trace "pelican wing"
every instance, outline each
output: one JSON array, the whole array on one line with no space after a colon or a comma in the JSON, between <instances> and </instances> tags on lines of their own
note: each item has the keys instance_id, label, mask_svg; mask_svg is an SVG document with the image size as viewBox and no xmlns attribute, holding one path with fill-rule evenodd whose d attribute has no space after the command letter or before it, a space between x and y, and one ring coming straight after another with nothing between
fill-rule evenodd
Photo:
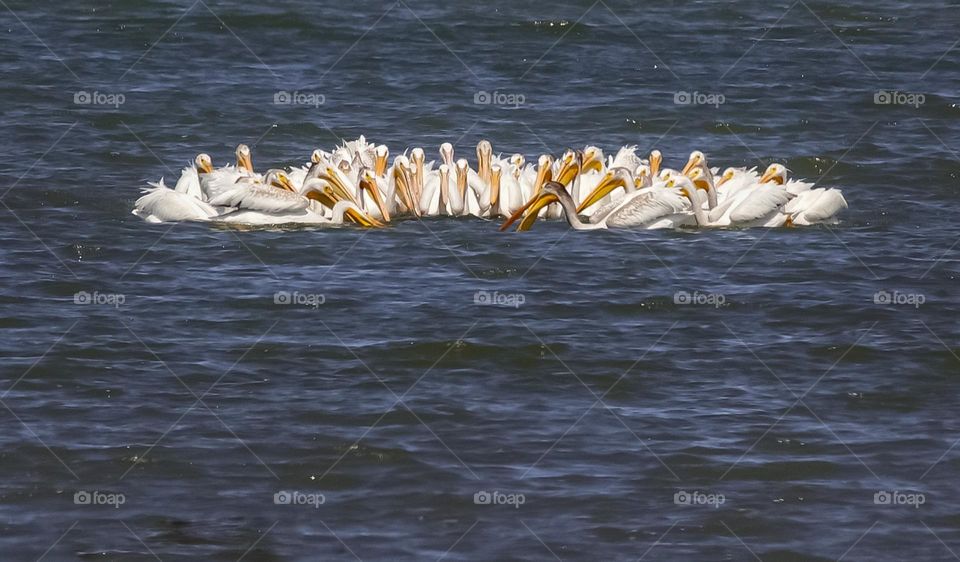
<instances>
[{"instance_id":1,"label":"pelican wing","mask_svg":"<svg viewBox=\"0 0 960 562\"><path fill-rule=\"evenodd\" d=\"M149 222L192 221L205 221L218 215L217 211L210 205L192 196L167 188L162 180L158 183L150 183L153 188L135 202L133 214L140 217Z\"/></svg>"},{"instance_id":2,"label":"pelican wing","mask_svg":"<svg viewBox=\"0 0 960 562\"><path fill-rule=\"evenodd\" d=\"M664 216L681 212L686 208L687 202L677 191L669 189L653 189L649 191L642 191L628 197L621 206L611 212L606 221L608 226L623 227L641 226Z\"/></svg>"},{"instance_id":3,"label":"pelican wing","mask_svg":"<svg viewBox=\"0 0 960 562\"><path fill-rule=\"evenodd\" d=\"M822 188L805 192L795 199L796 205L791 201L784 210L798 218L803 218L802 222L811 224L829 219L848 207L841 191L833 188L827 189Z\"/></svg>"},{"instance_id":4,"label":"pelican wing","mask_svg":"<svg viewBox=\"0 0 960 562\"><path fill-rule=\"evenodd\" d=\"M643 161L636 155L637 145L626 145L620 148L608 167L622 167L632 171L643 164Z\"/></svg>"},{"instance_id":5,"label":"pelican wing","mask_svg":"<svg viewBox=\"0 0 960 562\"><path fill-rule=\"evenodd\" d=\"M583 214L588 216L588 219L591 224L599 223L618 207L622 205L624 201L621 198L607 201L594 209L591 208L585 209Z\"/></svg>"},{"instance_id":6,"label":"pelican wing","mask_svg":"<svg viewBox=\"0 0 960 562\"><path fill-rule=\"evenodd\" d=\"M202 199L202 192L199 175L197 169L193 166L188 166L183 169L180 177L173 191L175 191L189 195L197 199Z\"/></svg>"},{"instance_id":7,"label":"pelican wing","mask_svg":"<svg viewBox=\"0 0 960 562\"><path fill-rule=\"evenodd\" d=\"M239 184L243 187L229 191L210 200L210 205L234 207L241 209L252 210L268 213L279 213L307 209L310 200L298 194L271 186L257 184L253 185Z\"/></svg>"},{"instance_id":8,"label":"pelican wing","mask_svg":"<svg viewBox=\"0 0 960 562\"><path fill-rule=\"evenodd\" d=\"M751 221L765 217L788 202L791 196L783 187L773 187L763 186L752 191L750 195L732 209L729 217L731 222L735 223Z\"/></svg>"},{"instance_id":9,"label":"pelican wing","mask_svg":"<svg viewBox=\"0 0 960 562\"><path fill-rule=\"evenodd\" d=\"M786 189L790 194L795 195L799 195L810 190L815 184L811 182L802 181L796 180L790 180L785 184Z\"/></svg>"},{"instance_id":10,"label":"pelican wing","mask_svg":"<svg viewBox=\"0 0 960 562\"><path fill-rule=\"evenodd\" d=\"M202 189L208 200L212 200L225 193L237 189L237 182L242 179L251 177L246 171L231 165L229 165L207 174L200 180Z\"/></svg>"}]
</instances>

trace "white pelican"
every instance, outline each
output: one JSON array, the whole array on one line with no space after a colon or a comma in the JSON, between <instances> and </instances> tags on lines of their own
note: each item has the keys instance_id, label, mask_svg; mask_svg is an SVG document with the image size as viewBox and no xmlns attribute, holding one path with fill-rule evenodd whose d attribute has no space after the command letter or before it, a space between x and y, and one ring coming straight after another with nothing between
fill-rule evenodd
<instances>
[{"instance_id":1,"label":"white pelican","mask_svg":"<svg viewBox=\"0 0 960 562\"><path fill-rule=\"evenodd\" d=\"M421 216L418 201L411 190L412 178L409 159L402 154L395 157L390 176L389 181L393 188L392 190L395 196L387 199L387 205L393 205L397 195L406 210L406 211L412 213L417 217ZM387 193L390 194L390 190L388 185Z\"/></svg>"},{"instance_id":2,"label":"white pelican","mask_svg":"<svg viewBox=\"0 0 960 562\"><path fill-rule=\"evenodd\" d=\"M487 187L489 187L492 173L493 148L490 142L486 140L481 140L476 147L476 151L478 160L477 169L477 173L481 182Z\"/></svg>"},{"instance_id":3,"label":"white pelican","mask_svg":"<svg viewBox=\"0 0 960 562\"><path fill-rule=\"evenodd\" d=\"M310 161L300 167L291 169L287 173L289 180L294 187L299 190L307 179L308 173L314 165L323 162L329 162L329 154L319 149L315 149L311 155Z\"/></svg>"},{"instance_id":4,"label":"white pelican","mask_svg":"<svg viewBox=\"0 0 960 562\"><path fill-rule=\"evenodd\" d=\"M373 168L376 160L375 147L373 144L367 143L365 138L362 134L359 138L353 141L343 141L343 144L335 149L331 157L331 162L335 165L339 166L342 162L346 162L350 166Z\"/></svg>"},{"instance_id":5,"label":"white pelican","mask_svg":"<svg viewBox=\"0 0 960 562\"><path fill-rule=\"evenodd\" d=\"M723 200L738 192L743 189L751 187L759 183L760 175L755 168L727 168L716 182L715 187L718 199Z\"/></svg>"},{"instance_id":6,"label":"white pelican","mask_svg":"<svg viewBox=\"0 0 960 562\"><path fill-rule=\"evenodd\" d=\"M780 164L774 163L769 166L758 182L761 183L773 182L784 186L787 192L793 195L798 195L808 190L813 187L814 183L791 179L788 179L788 172L787 168Z\"/></svg>"},{"instance_id":7,"label":"white pelican","mask_svg":"<svg viewBox=\"0 0 960 562\"><path fill-rule=\"evenodd\" d=\"M200 180L201 174L207 174L213 170L210 155L201 153L195 158L194 165L184 168L174 189L167 188L162 178L157 183L149 182L150 187L143 190L144 195L135 202L132 214L142 218L147 222L154 223L177 221L203 221L208 220L220 214L219 210L204 201Z\"/></svg>"},{"instance_id":8,"label":"white pelican","mask_svg":"<svg viewBox=\"0 0 960 562\"><path fill-rule=\"evenodd\" d=\"M252 158L249 147L244 144L239 144L236 150L236 166L228 165L211 171L200 177L201 187L204 195L207 200L213 199L234 188L234 184L243 178L258 177L253 170Z\"/></svg>"},{"instance_id":9,"label":"white pelican","mask_svg":"<svg viewBox=\"0 0 960 562\"><path fill-rule=\"evenodd\" d=\"M761 179L759 183L771 183L783 186L786 191L796 196L784 206L783 212L789 216L789 223L795 225L808 225L820 223L835 224L838 220L835 215L849 207L840 190L833 188L820 188L812 189L813 183L787 179L787 169L779 164L771 164Z\"/></svg>"},{"instance_id":10,"label":"white pelican","mask_svg":"<svg viewBox=\"0 0 960 562\"><path fill-rule=\"evenodd\" d=\"M708 212L703 209L703 202L699 194L700 189L709 192L713 187L707 180L701 169L694 169L689 176L695 187L682 186L683 193L691 202L698 226L707 227L742 226L742 227L757 226L773 227L784 226L787 222L787 216L781 212L783 207L792 197L782 186L774 183L766 183L743 189L729 197Z\"/></svg>"},{"instance_id":11,"label":"white pelican","mask_svg":"<svg viewBox=\"0 0 960 562\"><path fill-rule=\"evenodd\" d=\"M531 200L539 194L544 184L553 179L553 158L549 155L546 154L539 156L536 168L528 165L521 175L518 181L520 185L523 198L529 202Z\"/></svg>"},{"instance_id":12,"label":"white pelican","mask_svg":"<svg viewBox=\"0 0 960 562\"><path fill-rule=\"evenodd\" d=\"M662 163L662 155L660 151L655 149L650 154L648 159L648 163L651 173L651 177L656 177L660 174Z\"/></svg>"},{"instance_id":13,"label":"white pelican","mask_svg":"<svg viewBox=\"0 0 960 562\"><path fill-rule=\"evenodd\" d=\"M849 207L840 190L833 188L816 188L802 192L784 206L783 210L789 217L790 224L801 226L821 223L832 224L839 222L836 215Z\"/></svg>"},{"instance_id":14,"label":"white pelican","mask_svg":"<svg viewBox=\"0 0 960 562\"><path fill-rule=\"evenodd\" d=\"M493 165L491 169L491 194L490 201L491 205L489 216L494 217L498 216L507 218L523 205L524 201L519 180L511 173L503 174L501 166Z\"/></svg>"},{"instance_id":15,"label":"white pelican","mask_svg":"<svg viewBox=\"0 0 960 562\"><path fill-rule=\"evenodd\" d=\"M525 158L522 154L516 153L511 156L509 160L510 164L510 168L509 169L512 175L519 181L520 176L524 169L525 162Z\"/></svg>"},{"instance_id":16,"label":"white pelican","mask_svg":"<svg viewBox=\"0 0 960 562\"><path fill-rule=\"evenodd\" d=\"M302 189L304 194L296 192L283 170L270 170L267 175L265 184L254 178L240 180L236 189L219 196L216 202L238 208L233 212L224 214L216 218L217 222L252 225L307 224L317 225L341 224L345 217L364 227L379 227L383 224L364 213L354 201L350 200L348 191L341 185L325 177L307 179ZM321 203L331 209L330 217L316 203Z\"/></svg>"},{"instance_id":17,"label":"white pelican","mask_svg":"<svg viewBox=\"0 0 960 562\"><path fill-rule=\"evenodd\" d=\"M410 159L411 165L411 178L412 182L411 187L412 194L415 200L419 200L423 197L423 192L425 176L425 154L423 148L417 147L411 150Z\"/></svg>"},{"instance_id":18,"label":"white pelican","mask_svg":"<svg viewBox=\"0 0 960 562\"><path fill-rule=\"evenodd\" d=\"M608 171L592 193L588 195L576 210L579 213L607 197L611 192L621 189L627 191L626 195L605 205L592 214L589 219L590 223L602 223L610 227L654 229L655 228L673 228L692 223L692 217L687 211L688 204L677 190L668 188L664 184L637 189L635 179L628 169L618 167Z\"/></svg>"},{"instance_id":19,"label":"white pelican","mask_svg":"<svg viewBox=\"0 0 960 562\"><path fill-rule=\"evenodd\" d=\"M378 177L385 177L387 171L389 151L388 147L384 145L380 145L375 148L374 174Z\"/></svg>"},{"instance_id":20,"label":"white pelican","mask_svg":"<svg viewBox=\"0 0 960 562\"><path fill-rule=\"evenodd\" d=\"M595 230L613 228L643 227L654 222L659 218L682 212L687 205L682 196L674 190L664 189L643 193L638 193L636 197L631 197L621 205L597 222L585 223L577 215L576 206L572 197L562 184L555 182L548 182L539 195L512 216L501 226L501 230L507 228L526 211L527 215L517 227L518 231L528 230L536 220L540 209L552 203L559 203L570 226L577 230Z\"/></svg>"},{"instance_id":21,"label":"white pelican","mask_svg":"<svg viewBox=\"0 0 960 562\"><path fill-rule=\"evenodd\" d=\"M354 203L370 216L390 222L390 213L375 176L369 169L363 168L357 171L357 177L355 181L352 177L352 170L345 171L336 166L319 164L321 168L316 177L327 182L337 189L338 193L343 194L343 199Z\"/></svg>"},{"instance_id":22,"label":"white pelican","mask_svg":"<svg viewBox=\"0 0 960 562\"><path fill-rule=\"evenodd\" d=\"M704 180L711 188L707 190L708 200L708 206L711 210L716 207L718 203L718 196L715 182L712 170L709 168L705 154L698 150L696 150L691 153L687 163L681 171L681 174L690 177L693 170L699 169Z\"/></svg>"},{"instance_id":23,"label":"white pelican","mask_svg":"<svg viewBox=\"0 0 960 562\"><path fill-rule=\"evenodd\" d=\"M208 221L220 214L217 209L211 205L194 196L168 188L161 177L158 183L149 182L150 188L144 190L146 194L139 198L135 203L135 207L132 213L150 223L156 223L178 221Z\"/></svg>"}]
</instances>

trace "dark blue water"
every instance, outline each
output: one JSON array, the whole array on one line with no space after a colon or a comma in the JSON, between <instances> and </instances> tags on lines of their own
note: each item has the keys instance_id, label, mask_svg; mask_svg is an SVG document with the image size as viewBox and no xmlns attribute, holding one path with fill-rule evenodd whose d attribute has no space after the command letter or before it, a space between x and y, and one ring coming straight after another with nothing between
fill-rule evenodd
<instances>
[{"instance_id":1,"label":"dark blue water","mask_svg":"<svg viewBox=\"0 0 960 562\"><path fill-rule=\"evenodd\" d=\"M4 560L332 560L692 560L948 560L960 553L958 324L960 122L957 3L856 2L445 2L353 3L6 2L0 8L0 120L2 384L0 388L0 548ZM405 222L379 232L353 229L236 230L196 224L148 225L128 213L144 181L173 176L201 150L223 165L239 141L251 144L258 169L304 161L311 151L361 134L399 150L449 141L470 158L477 140L489 138L498 152L557 153L569 146L660 148L672 167L700 148L719 166L785 163L799 176L842 187L850 206L840 225L803 229L688 232L572 232L562 223L541 223L530 233L503 234L481 219ZM280 90L324 97L321 106L273 104ZM714 96L718 106L674 103L680 93ZM481 92L522 105L476 104ZM274 303L281 291L295 304Z\"/></svg>"}]
</instances>

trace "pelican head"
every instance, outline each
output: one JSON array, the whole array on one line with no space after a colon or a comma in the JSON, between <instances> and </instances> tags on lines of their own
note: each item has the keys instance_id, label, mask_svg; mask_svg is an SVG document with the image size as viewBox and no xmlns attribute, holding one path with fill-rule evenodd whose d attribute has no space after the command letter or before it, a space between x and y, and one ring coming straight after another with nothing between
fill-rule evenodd
<instances>
[{"instance_id":1,"label":"pelican head","mask_svg":"<svg viewBox=\"0 0 960 562\"><path fill-rule=\"evenodd\" d=\"M312 186L305 196L309 199L315 200L330 208L336 212L337 208L343 207L343 216L353 222L365 228L375 228L384 227L383 223L367 214L357 206L355 202L349 199L344 199L343 194L338 192L331 184L327 184L321 189Z\"/></svg>"},{"instance_id":2,"label":"pelican head","mask_svg":"<svg viewBox=\"0 0 960 562\"><path fill-rule=\"evenodd\" d=\"M450 169L446 164L442 164L438 167L441 185L441 194L443 194L442 190L448 186L449 175Z\"/></svg>"},{"instance_id":3,"label":"pelican head","mask_svg":"<svg viewBox=\"0 0 960 562\"><path fill-rule=\"evenodd\" d=\"M425 157L424 149L417 147L411 150L410 158L415 176L421 185L423 181L423 172Z\"/></svg>"},{"instance_id":4,"label":"pelican head","mask_svg":"<svg viewBox=\"0 0 960 562\"><path fill-rule=\"evenodd\" d=\"M467 178L469 167L468 161L462 158L457 160L456 164L457 170L457 187L460 193L461 198L465 198L468 183Z\"/></svg>"},{"instance_id":5,"label":"pelican head","mask_svg":"<svg viewBox=\"0 0 960 562\"><path fill-rule=\"evenodd\" d=\"M196 156L195 161L194 160L195 167L199 173L209 173L213 171L212 159L207 153L201 153Z\"/></svg>"},{"instance_id":6,"label":"pelican head","mask_svg":"<svg viewBox=\"0 0 960 562\"><path fill-rule=\"evenodd\" d=\"M634 180L631 176L630 172L624 168L614 168L607 171L593 191L587 196L577 209L577 213L581 212L585 209L595 204L616 189L621 187L626 188L634 185Z\"/></svg>"},{"instance_id":7,"label":"pelican head","mask_svg":"<svg viewBox=\"0 0 960 562\"><path fill-rule=\"evenodd\" d=\"M237 146L236 151L237 166L244 169L250 173L254 173L250 148L245 144L241 144Z\"/></svg>"},{"instance_id":8,"label":"pelican head","mask_svg":"<svg viewBox=\"0 0 960 562\"><path fill-rule=\"evenodd\" d=\"M317 164L323 161L324 157L323 151L316 149L312 152L310 160L312 164Z\"/></svg>"},{"instance_id":9,"label":"pelican head","mask_svg":"<svg viewBox=\"0 0 960 562\"><path fill-rule=\"evenodd\" d=\"M410 161L405 155L401 154L394 159L392 171L398 192L402 202L415 216L420 217L420 211L418 207L414 202L410 186L411 182Z\"/></svg>"},{"instance_id":10,"label":"pelican head","mask_svg":"<svg viewBox=\"0 0 960 562\"><path fill-rule=\"evenodd\" d=\"M389 153L389 148L385 145L378 145L375 149L375 161L374 174L378 177L382 177L385 175L386 171Z\"/></svg>"},{"instance_id":11,"label":"pelican head","mask_svg":"<svg viewBox=\"0 0 960 562\"><path fill-rule=\"evenodd\" d=\"M325 180L337 194L339 200L346 200L359 205L355 195L351 191L347 184L348 180L338 167L329 164L324 166L319 178Z\"/></svg>"},{"instance_id":12,"label":"pelican head","mask_svg":"<svg viewBox=\"0 0 960 562\"><path fill-rule=\"evenodd\" d=\"M516 153L510 157L510 162L513 167L513 173L515 178L519 178L525 164L525 158L522 154Z\"/></svg>"},{"instance_id":13,"label":"pelican head","mask_svg":"<svg viewBox=\"0 0 960 562\"><path fill-rule=\"evenodd\" d=\"M639 165L635 172L635 187L638 189L649 187L652 185L652 175L649 166L645 165Z\"/></svg>"},{"instance_id":14,"label":"pelican head","mask_svg":"<svg viewBox=\"0 0 960 562\"><path fill-rule=\"evenodd\" d=\"M671 188L686 188L692 191L696 191L697 188L689 177L677 174L673 174L666 183L666 187Z\"/></svg>"},{"instance_id":15,"label":"pelican head","mask_svg":"<svg viewBox=\"0 0 960 562\"><path fill-rule=\"evenodd\" d=\"M714 189L714 185L710 178L706 174L702 168L698 167L692 170L689 175L686 176L693 184L697 189L701 189L709 193Z\"/></svg>"},{"instance_id":16,"label":"pelican head","mask_svg":"<svg viewBox=\"0 0 960 562\"><path fill-rule=\"evenodd\" d=\"M487 140L484 139L479 142L476 149L478 160L478 174L483 182L488 183L490 180L493 149L491 143Z\"/></svg>"},{"instance_id":17,"label":"pelican head","mask_svg":"<svg viewBox=\"0 0 960 562\"><path fill-rule=\"evenodd\" d=\"M695 149L690 155L687 163L681 172L684 175L688 175L694 168L706 166L706 157L703 152Z\"/></svg>"},{"instance_id":18,"label":"pelican head","mask_svg":"<svg viewBox=\"0 0 960 562\"><path fill-rule=\"evenodd\" d=\"M444 142L439 148L439 152L444 164L451 168L454 166L454 149L452 145L448 142Z\"/></svg>"},{"instance_id":19,"label":"pelican head","mask_svg":"<svg viewBox=\"0 0 960 562\"><path fill-rule=\"evenodd\" d=\"M559 170L556 177L556 181L564 185L569 184L580 172L580 159L574 151L568 149L561 158Z\"/></svg>"},{"instance_id":20,"label":"pelican head","mask_svg":"<svg viewBox=\"0 0 960 562\"><path fill-rule=\"evenodd\" d=\"M656 149L650 152L649 159L649 164L652 176L655 177L660 173L662 162L662 155L660 151Z\"/></svg>"},{"instance_id":21,"label":"pelican head","mask_svg":"<svg viewBox=\"0 0 960 562\"><path fill-rule=\"evenodd\" d=\"M491 208L495 208L498 202L501 183L502 168L498 165L491 165L491 173L490 184L491 186L489 203Z\"/></svg>"},{"instance_id":22,"label":"pelican head","mask_svg":"<svg viewBox=\"0 0 960 562\"><path fill-rule=\"evenodd\" d=\"M271 186L296 193L297 191L286 173L282 170L277 169L273 169L268 171L264 179L264 183Z\"/></svg>"},{"instance_id":23,"label":"pelican head","mask_svg":"<svg viewBox=\"0 0 960 562\"><path fill-rule=\"evenodd\" d=\"M423 149L419 147L415 147L411 152L410 159L415 166L420 165L424 162L425 158L425 154Z\"/></svg>"},{"instance_id":24,"label":"pelican head","mask_svg":"<svg viewBox=\"0 0 960 562\"><path fill-rule=\"evenodd\" d=\"M552 172L553 159L551 155L543 154L538 159L538 170L534 186L536 194L539 194L541 189L544 184L552 180L553 175Z\"/></svg>"},{"instance_id":25,"label":"pelican head","mask_svg":"<svg viewBox=\"0 0 960 562\"><path fill-rule=\"evenodd\" d=\"M590 145L585 148L582 154L581 173L586 173L587 171L594 170L600 173L603 169L603 154L602 150L595 146Z\"/></svg>"},{"instance_id":26,"label":"pelican head","mask_svg":"<svg viewBox=\"0 0 960 562\"><path fill-rule=\"evenodd\" d=\"M563 199L567 199L572 205L572 199L564 186L558 182L548 181L543 185L542 191L534 196L530 200L514 213L500 226L499 230L504 231L523 215L524 218L518 226L516 231L525 231L530 229L537 218L541 209L551 204L560 202Z\"/></svg>"},{"instance_id":27,"label":"pelican head","mask_svg":"<svg viewBox=\"0 0 960 562\"><path fill-rule=\"evenodd\" d=\"M732 167L725 169L720 179L716 183L716 187L719 187L724 184L733 179L736 173L736 169Z\"/></svg>"},{"instance_id":28,"label":"pelican head","mask_svg":"<svg viewBox=\"0 0 960 562\"><path fill-rule=\"evenodd\" d=\"M768 167L759 181L760 184L771 182L781 185L785 184L787 181L787 169L781 164L774 163Z\"/></svg>"},{"instance_id":29,"label":"pelican head","mask_svg":"<svg viewBox=\"0 0 960 562\"><path fill-rule=\"evenodd\" d=\"M379 210L384 221L390 222L390 214L388 209L378 187L376 177L371 169L365 168L361 172L358 181L360 189L368 192Z\"/></svg>"}]
</instances>

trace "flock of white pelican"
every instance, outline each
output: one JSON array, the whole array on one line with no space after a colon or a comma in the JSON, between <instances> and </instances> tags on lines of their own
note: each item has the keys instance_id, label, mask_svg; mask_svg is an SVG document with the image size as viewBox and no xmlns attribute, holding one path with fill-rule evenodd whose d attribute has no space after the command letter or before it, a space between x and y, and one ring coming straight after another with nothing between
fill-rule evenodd
<instances>
[{"instance_id":1,"label":"flock of white pelican","mask_svg":"<svg viewBox=\"0 0 960 562\"><path fill-rule=\"evenodd\" d=\"M476 147L476 168L463 158L455 159L451 143L439 146L439 160L427 162L423 148L413 148L388 162L390 151L385 145L369 144L362 136L327 152L317 148L303 166L255 173L250 148L242 143L236 150L236 162L216 169L209 154L199 154L183 172L172 190L161 180L144 189L145 194L136 201L133 213L148 222L207 221L253 225L309 224L337 225L349 222L371 229L402 218L474 216L494 220L503 218L502 231L519 221L517 230L529 230L537 219L566 219L573 229L712 227L779 227L837 222L836 215L848 206L839 189L813 187L812 183L790 178L783 164L771 164L761 175L756 168L711 168L704 153L695 150L680 171L664 167L661 152L654 150L643 160L634 146L623 146L611 157L595 146L565 152L558 160L546 154L529 164L522 154L494 155L491 143L483 139Z\"/></svg>"}]
</instances>

